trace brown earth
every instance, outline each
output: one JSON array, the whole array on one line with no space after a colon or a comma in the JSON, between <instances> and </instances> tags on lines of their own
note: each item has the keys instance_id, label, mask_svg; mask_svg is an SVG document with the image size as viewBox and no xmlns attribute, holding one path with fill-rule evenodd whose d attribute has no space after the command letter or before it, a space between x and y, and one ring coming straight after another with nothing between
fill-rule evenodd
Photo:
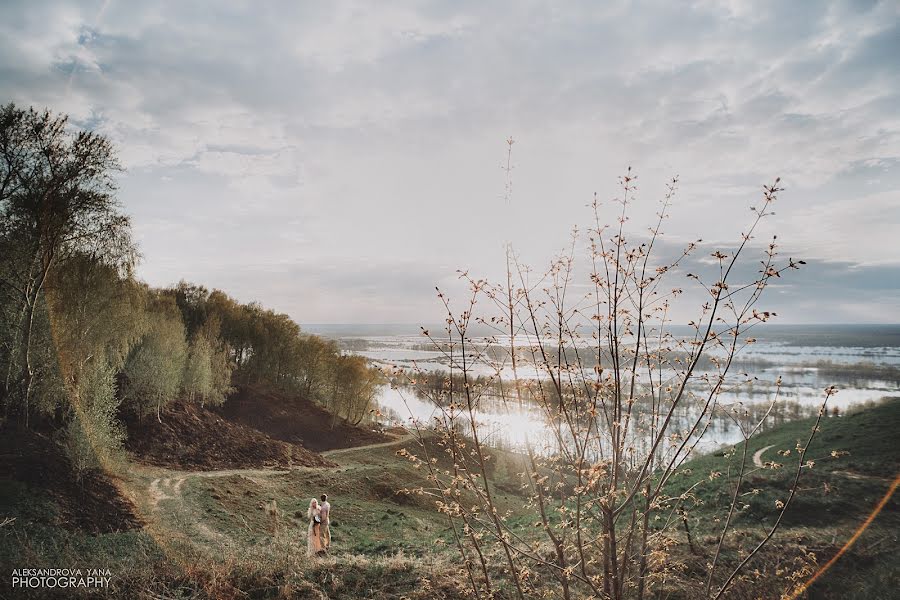
<instances>
[{"instance_id":1,"label":"brown earth","mask_svg":"<svg viewBox=\"0 0 900 600\"><path fill-rule=\"evenodd\" d=\"M369 428L355 426L343 419L334 420L333 415L318 405L299 396L254 386L242 386L216 411L228 420L256 429L277 440L298 444L316 452L387 442L394 438Z\"/></svg>"},{"instance_id":2,"label":"brown earth","mask_svg":"<svg viewBox=\"0 0 900 600\"><path fill-rule=\"evenodd\" d=\"M214 410L183 401L175 401L163 410L160 423L155 416L149 416L140 421L133 418L126 419L128 434L126 447L138 460L155 465L190 470L202 470L265 467L284 467L297 466L320 467L335 465L322 456L299 445L270 437L263 432L226 418Z\"/></svg>"},{"instance_id":3,"label":"brown earth","mask_svg":"<svg viewBox=\"0 0 900 600\"><path fill-rule=\"evenodd\" d=\"M5 424L0 427L0 487L5 487L13 482L24 483L34 492L58 505L58 513L51 518L55 524L66 529L82 531L94 535L142 528L142 524L131 502L121 495L110 477L101 472L88 472L79 482L61 447L45 433Z\"/></svg>"}]
</instances>

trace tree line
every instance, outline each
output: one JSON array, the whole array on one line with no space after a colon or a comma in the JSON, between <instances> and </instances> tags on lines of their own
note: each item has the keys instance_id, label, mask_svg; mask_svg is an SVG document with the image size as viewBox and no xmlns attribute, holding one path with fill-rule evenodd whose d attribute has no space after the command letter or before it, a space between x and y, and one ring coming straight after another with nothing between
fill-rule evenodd
<instances>
[{"instance_id":1,"label":"tree line","mask_svg":"<svg viewBox=\"0 0 900 600\"><path fill-rule=\"evenodd\" d=\"M155 289L135 278L134 270L139 258L129 219L116 196L116 175L121 169L111 142L100 134L71 127L66 116L8 105L0 107L0 403L4 421L30 426L39 423L55 431L78 472L98 467L115 457L124 440L123 415L161 419L164 406L178 398L204 405L221 405L237 384L262 384L296 392L326 405L337 415L358 424L366 417L380 378L362 357L342 355L334 343L304 333L287 315L237 301L223 292L183 282L171 288Z\"/></svg>"}]
</instances>

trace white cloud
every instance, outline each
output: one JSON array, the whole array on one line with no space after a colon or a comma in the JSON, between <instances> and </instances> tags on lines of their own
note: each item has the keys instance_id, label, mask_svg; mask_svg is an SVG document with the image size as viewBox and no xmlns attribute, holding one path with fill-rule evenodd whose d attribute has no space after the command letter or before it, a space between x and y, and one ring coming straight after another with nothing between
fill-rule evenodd
<instances>
[{"instance_id":1,"label":"white cloud","mask_svg":"<svg viewBox=\"0 0 900 600\"><path fill-rule=\"evenodd\" d=\"M894 242L900 192L900 78L894 62L900 47L900 9L894 2L731 2L559 4L542 2L397 4L344 1L323 4L224 2L203 6L171 1L136 3L35 1L4 4L0 11L0 93L7 99L69 112L77 123L99 129L115 140L128 171L120 192L145 246L144 274L156 284L221 272L225 284L245 289L248 275L230 264L281 264L294 259L339 264L369 255L381 266L406 261L436 270L434 280L458 266L491 273L505 241L514 241L528 260L541 261L564 243L570 226L586 218L584 207L596 190L604 199L616 193L615 176L632 163L641 175L634 224L650 219L667 178L680 173L681 188L669 226L671 239L735 239L765 183L781 175L787 189L777 204L779 237L808 257L872 264L900 264L900 247ZM513 203L503 204L505 137L516 136ZM317 305L317 320L343 320L358 312L347 299ZM300 276L278 293L304 297ZM265 302L276 293L257 280L259 299ZM311 307L299 299L293 305L300 321ZM410 294L428 277L405 281ZM407 311L411 319L429 320L419 309Z\"/></svg>"}]
</instances>

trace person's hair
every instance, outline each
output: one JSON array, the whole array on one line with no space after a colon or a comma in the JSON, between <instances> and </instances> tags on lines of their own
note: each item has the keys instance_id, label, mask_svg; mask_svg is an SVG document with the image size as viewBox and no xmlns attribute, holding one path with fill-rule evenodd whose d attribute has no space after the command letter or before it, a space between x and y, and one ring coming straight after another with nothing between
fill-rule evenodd
<instances>
[{"instance_id":1,"label":"person's hair","mask_svg":"<svg viewBox=\"0 0 900 600\"><path fill-rule=\"evenodd\" d=\"M327 501L327 494L322 494L321 497L322 502Z\"/></svg>"}]
</instances>

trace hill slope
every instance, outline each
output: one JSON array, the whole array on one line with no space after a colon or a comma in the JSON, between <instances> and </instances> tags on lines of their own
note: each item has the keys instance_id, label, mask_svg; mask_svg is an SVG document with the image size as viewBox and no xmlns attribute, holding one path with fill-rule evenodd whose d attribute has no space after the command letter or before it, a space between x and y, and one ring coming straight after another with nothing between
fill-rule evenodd
<instances>
[{"instance_id":1,"label":"hill slope","mask_svg":"<svg viewBox=\"0 0 900 600\"><path fill-rule=\"evenodd\" d=\"M256 429L275 439L297 444L317 452L334 449L372 444L390 441L389 437L361 426L355 426L342 419L335 419L332 414L317 404L298 395L276 391L257 386L241 386L216 412L232 422Z\"/></svg>"},{"instance_id":2,"label":"hill slope","mask_svg":"<svg viewBox=\"0 0 900 600\"><path fill-rule=\"evenodd\" d=\"M823 418L820 428L803 459L814 463L811 469L804 466L797 493L784 517L780 531L756 562L762 570L775 564L790 545L814 554L820 566L833 557L870 515L900 472L900 445L897 441L900 428L900 398L890 398L875 406L836 417ZM737 535L758 538L773 524L778 511L776 503L784 500L798 464L797 443L806 443L815 419L804 419L787 423L754 438L749 444L740 503L734 519ZM809 598L889 598L900 588L900 566L896 558L900 552L900 497L894 495L846 554L810 588ZM699 553L705 556L713 552L734 486L743 448L739 443L732 454L729 449L696 458L685 464L667 491L672 498L687 492L691 529L700 543ZM763 466L754 465L754 455ZM696 568L705 569L699 561Z\"/></svg>"},{"instance_id":3,"label":"hill slope","mask_svg":"<svg viewBox=\"0 0 900 600\"><path fill-rule=\"evenodd\" d=\"M389 446L373 445L326 455L337 464L329 467L258 468L190 471L133 463L123 483L143 522L143 530L87 536L48 522L21 500L11 506L0 493L0 515L17 518L10 526L0 528L0 558L12 564L32 564L37 547L46 564L108 564L116 575L115 597L136 597L149 589L151 597L246 598L292 597L315 598L461 598L459 560L445 516L435 511L429 499L398 492L422 484L424 474L396 453L400 448L418 451L409 438L398 438ZM900 465L900 449L895 441L900 419L900 399L824 422L808 457L817 465L804 473L799 494L782 529L750 567L762 573L760 580L741 582L730 598L777 597L789 586L779 569L792 555L811 553L822 566L847 541L888 487L892 471ZM690 510L691 545L673 528L670 563L683 571L664 592L674 600L698 597L689 586L705 578L721 525L716 522L723 504L713 501L733 490L735 457L727 452L698 457L686 465L675 486L694 487L695 504ZM895 498L835 566L809 590L808 599L890 598L898 588L900 510ZM786 424L755 439L748 449L749 474L745 485L760 492L745 496L747 508L741 510L733 535L758 540L771 523L796 451L784 458L777 451L791 450L809 432L810 420ZM519 533L526 534L535 527L518 485L516 456L499 454L492 461L501 508ZM324 492L332 496L334 553L314 562L305 558L305 510L310 498ZM163 415L181 440L196 428L195 417L215 428L241 427L241 435L264 435L258 431L235 424L208 410L201 414L182 406L180 416ZM39 497L38 482L16 483L23 499ZM753 467L751 457L762 449L760 461L784 463L779 469ZM500 574L501 557L491 556L491 564ZM740 558L732 553L722 558L730 564ZM711 470L723 475L709 479ZM57 506L63 499L43 503Z\"/></svg>"},{"instance_id":4,"label":"hill slope","mask_svg":"<svg viewBox=\"0 0 900 600\"><path fill-rule=\"evenodd\" d=\"M127 421L128 437L125 447L141 461L151 464L182 469L218 469L248 467L300 466L319 467L334 465L322 456L297 444L271 438L261 431L224 418L218 413L191 403L177 401L164 408L161 423L154 418L146 418L142 421L131 419Z\"/></svg>"},{"instance_id":5,"label":"hill slope","mask_svg":"<svg viewBox=\"0 0 900 600\"><path fill-rule=\"evenodd\" d=\"M7 423L0 425L0 522L6 517L46 523L71 531L87 533L91 535L138 529L144 525L131 502L121 495L114 480L107 474L100 472L88 472L79 480L59 445L44 433L12 426Z\"/></svg>"}]
</instances>

